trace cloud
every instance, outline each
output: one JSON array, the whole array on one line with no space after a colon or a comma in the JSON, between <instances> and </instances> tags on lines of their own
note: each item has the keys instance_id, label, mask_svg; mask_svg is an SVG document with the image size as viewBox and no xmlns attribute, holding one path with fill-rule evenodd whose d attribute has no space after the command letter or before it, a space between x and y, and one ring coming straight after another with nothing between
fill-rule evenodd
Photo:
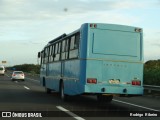
<instances>
[{"instance_id":1,"label":"cloud","mask_svg":"<svg viewBox=\"0 0 160 120\"><path fill-rule=\"evenodd\" d=\"M0 8L1 13L0 14L0 18L1 20L12 19L21 20L25 19L25 20L44 19L55 19L60 17L64 17L68 15L75 14L85 14L83 13L94 11L94 12L101 11L106 11L118 9L123 9L140 8L145 5L140 2L141 1L136 2L128 0L123 0L123 2L119 0L99 0L97 3L97 0L1 0L1 1Z\"/></svg>"},{"instance_id":2,"label":"cloud","mask_svg":"<svg viewBox=\"0 0 160 120\"><path fill-rule=\"evenodd\" d=\"M121 1L115 0L113 5L112 8L119 9L132 9L145 8L148 4L149 3L145 1L145 3L143 0L139 1L137 1L125 0Z\"/></svg>"},{"instance_id":3,"label":"cloud","mask_svg":"<svg viewBox=\"0 0 160 120\"><path fill-rule=\"evenodd\" d=\"M26 41L14 41L10 40L12 41L5 41L1 42L1 46L0 46L1 48L0 53L1 57L0 55L0 60L6 60L8 64L7 65L21 64L26 63L32 63L36 64L37 62L37 55L38 51L39 51L45 46L43 45L36 45Z\"/></svg>"},{"instance_id":4,"label":"cloud","mask_svg":"<svg viewBox=\"0 0 160 120\"><path fill-rule=\"evenodd\" d=\"M154 43L151 45L155 46L160 47L160 43Z\"/></svg>"},{"instance_id":5,"label":"cloud","mask_svg":"<svg viewBox=\"0 0 160 120\"><path fill-rule=\"evenodd\" d=\"M0 5L0 25L2 30L4 34L1 36L6 36L8 33L10 36L17 35L18 39L20 38L24 38L29 39L34 38L33 32L37 37L39 36L46 35L46 37L48 33L52 33L48 29L50 28L54 34L58 34L58 30L54 31L59 25L59 24L64 27L62 28L61 28L59 32L63 30L66 31L66 28L72 30L76 29L76 28L80 27L80 24L88 22L104 22L133 25L132 24L140 21L140 18L136 17L131 14L126 13L127 10L135 8L142 8L148 5L148 2L135 1L127 0L123 0L123 2L119 0L97 0L83 0L0 0L1 4ZM43 37L40 38L43 39ZM77 23L75 24L72 23ZM42 33L47 33L45 34Z\"/></svg>"},{"instance_id":6,"label":"cloud","mask_svg":"<svg viewBox=\"0 0 160 120\"><path fill-rule=\"evenodd\" d=\"M28 62L30 57L34 62L35 55L32 54L37 54L37 51L40 51L47 43L49 41L53 39L63 33L69 33L79 28L82 23L90 22L99 23L104 23L121 24L134 26L136 25L144 28L144 35L145 53L148 58L154 55L153 53L156 52L158 55L159 48L160 42L156 39L160 37L157 32L159 32L158 19L158 14L154 15L155 11L160 9L156 6L157 0L149 1L151 0L144 0L138 1L126 0L120 1L122 0L0 0L0 33L1 49L4 49L0 51L5 57L5 55L10 57L10 49L15 49L11 52L14 52L18 54L17 56L18 62L24 62L20 60L24 53L28 56ZM6 43L1 42L6 40ZM157 29L154 28L157 27ZM21 51L18 50L21 49Z\"/></svg>"},{"instance_id":7,"label":"cloud","mask_svg":"<svg viewBox=\"0 0 160 120\"><path fill-rule=\"evenodd\" d=\"M34 41L37 40L42 40L46 41L51 39L55 37L64 32L69 33L76 29L78 29L82 23L91 22L97 22L119 24L123 24L132 25L140 20L129 14L123 13L119 11L115 11L115 9L127 9L130 7L137 7L136 3L137 4L141 5L141 2L134 2L126 0L122 2L118 0L99 0L97 3L97 0L41 0L0 0L4 4L0 5L0 21L1 30L1 35L0 40L14 40L23 40L21 41L30 40ZM59 26L64 26L62 27L59 30ZM68 11L64 11L65 8Z\"/></svg>"}]
</instances>

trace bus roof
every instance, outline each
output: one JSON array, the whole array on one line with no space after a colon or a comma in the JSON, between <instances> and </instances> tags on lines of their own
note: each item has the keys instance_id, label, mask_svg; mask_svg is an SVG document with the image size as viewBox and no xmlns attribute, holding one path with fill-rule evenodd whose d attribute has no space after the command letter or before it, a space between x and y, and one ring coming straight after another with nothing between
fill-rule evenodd
<instances>
[{"instance_id":1,"label":"bus roof","mask_svg":"<svg viewBox=\"0 0 160 120\"><path fill-rule=\"evenodd\" d=\"M65 37L66 36L67 36L65 32L64 34L63 34L56 38L48 42L51 43L52 43Z\"/></svg>"},{"instance_id":2,"label":"bus roof","mask_svg":"<svg viewBox=\"0 0 160 120\"><path fill-rule=\"evenodd\" d=\"M57 42L62 39L67 38L67 37L72 35L73 34L77 33L80 29L78 29L68 34L65 33L50 41L48 43L45 47L49 46L53 43Z\"/></svg>"}]
</instances>

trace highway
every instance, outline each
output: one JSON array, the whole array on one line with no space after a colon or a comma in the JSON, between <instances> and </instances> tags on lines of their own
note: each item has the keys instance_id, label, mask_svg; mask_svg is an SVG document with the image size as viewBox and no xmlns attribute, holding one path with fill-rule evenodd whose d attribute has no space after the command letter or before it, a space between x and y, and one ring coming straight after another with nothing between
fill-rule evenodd
<instances>
[{"instance_id":1,"label":"highway","mask_svg":"<svg viewBox=\"0 0 160 120\"><path fill-rule=\"evenodd\" d=\"M115 120L116 119L133 119L137 120L139 118L146 120L155 120L160 118L160 99L159 97L150 97L145 95L140 97L133 97L129 98L121 97L114 97L113 101L110 103L98 103L95 96L77 96L70 98L70 101L65 102L61 100L58 93L54 92L50 94L45 93L44 87L40 86L40 85L38 77L26 76L25 82L21 81L11 81L11 75L12 74L8 73L4 76L0 76L0 107L1 115L0 117L2 117L2 112L15 112L22 113L31 112L42 113L36 116L39 120L41 116L42 117L41 119L52 119L79 120L94 120L92 119L99 120L106 120L106 118ZM13 115L12 117L14 117L19 118ZM156 117L157 114L159 117ZM146 115L147 117L144 116Z\"/></svg>"}]
</instances>

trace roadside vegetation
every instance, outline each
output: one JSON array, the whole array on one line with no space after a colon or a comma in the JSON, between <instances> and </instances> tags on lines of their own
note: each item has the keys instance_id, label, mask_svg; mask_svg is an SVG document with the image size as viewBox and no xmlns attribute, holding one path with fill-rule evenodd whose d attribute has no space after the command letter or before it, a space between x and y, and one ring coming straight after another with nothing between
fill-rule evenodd
<instances>
[{"instance_id":1,"label":"roadside vegetation","mask_svg":"<svg viewBox=\"0 0 160 120\"><path fill-rule=\"evenodd\" d=\"M21 65L16 65L12 67L9 67L6 69L13 70L21 71L33 74L39 74L40 72L40 65L30 64L23 64Z\"/></svg>"},{"instance_id":2,"label":"roadside vegetation","mask_svg":"<svg viewBox=\"0 0 160 120\"><path fill-rule=\"evenodd\" d=\"M149 85L155 85L160 86L160 60L149 60L151 61L147 61L144 65L144 84Z\"/></svg>"}]
</instances>

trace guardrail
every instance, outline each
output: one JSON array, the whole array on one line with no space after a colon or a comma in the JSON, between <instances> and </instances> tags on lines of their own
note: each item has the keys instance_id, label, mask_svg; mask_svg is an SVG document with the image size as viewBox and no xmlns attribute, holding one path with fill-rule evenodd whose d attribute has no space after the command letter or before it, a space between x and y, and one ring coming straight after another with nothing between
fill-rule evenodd
<instances>
[{"instance_id":1,"label":"guardrail","mask_svg":"<svg viewBox=\"0 0 160 120\"><path fill-rule=\"evenodd\" d=\"M150 85L145 85L143 86L146 91L147 89L149 94L150 93L153 91L158 91L159 93L160 89L160 86Z\"/></svg>"}]
</instances>

